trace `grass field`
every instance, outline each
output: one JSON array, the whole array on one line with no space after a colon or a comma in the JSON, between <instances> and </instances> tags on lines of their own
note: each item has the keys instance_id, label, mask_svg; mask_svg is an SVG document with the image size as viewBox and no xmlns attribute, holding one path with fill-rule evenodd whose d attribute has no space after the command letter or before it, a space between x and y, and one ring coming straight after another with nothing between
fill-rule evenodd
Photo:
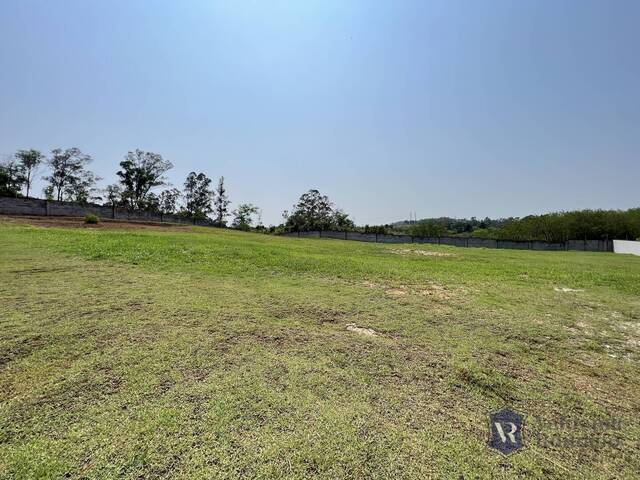
<instances>
[{"instance_id":1,"label":"grass field","mask_svg":"<svg viewBox=\"0 0 640 480\"><path fill-rule=\"evenodd\" d=\"M602 253L465 249L288 238L193 227L122 230L102 223L100 228L42 227L0 217L0 478L471 478L639 478L640 462L640 258ZM488 414L506 405L526 415L525 448L507 458L487 447Z\"/></svg>"}]
</instances>

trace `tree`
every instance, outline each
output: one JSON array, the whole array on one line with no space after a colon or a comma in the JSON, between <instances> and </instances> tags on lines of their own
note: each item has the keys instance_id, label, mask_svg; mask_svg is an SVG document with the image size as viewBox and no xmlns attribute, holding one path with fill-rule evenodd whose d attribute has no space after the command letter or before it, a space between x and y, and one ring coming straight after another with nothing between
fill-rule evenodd
<instances>
[{"instance_id":1,"label":"tree","mask_svg":"<svg viewBox=\"0 0 640 480\"><path fill-rule=\"evenodd\" d=\"M105 205L113 207L117 206L121 203L122 195L122 189L119 184L111 184L104 189Z\"/></svg>"},{"instance_id":2,"label":"tree","mask_svg":"<svg viewBox=\"0 0 640 480\"><path fill-rule=\"evenodd\" d=\"M201 219L207 218L207 215L213 211L212 206L212 201L213 193L210 187L213 181L203 173L190 172L185 181L184 186L185 210L190 216Z\"/></svg>"},{"instance_id":3,"label":"tree","mask_svg":"<svg viewBox=\"0 0 640 480\"><path fill-rule=\"evenodd\" d=\"M541 215L532 215L519 219L511 219L494 232L495 237L508 240L542 240L550 242L562 242L570 239L581 240L594 240L636 238L640 233L640 209L623 210L585 210L549 213Z\"/></svg>"},{"instance_id":4,"label":"tree","mask_svg":"<svg viewBox=\"0 0 640 480\"><path fill-rule=\"evenodd\" d=\"M175 188L171 189L165 190L160 194L159 201L159 209L161 213L166 214L172 214L177 211L177 207L178 201L181 195L180 191Z\"/></svg>"},{"instance_id":5,"label":"tree","mask_svg":"<svg viewBox=\"0 0 640 480\"><path fill-rule=\"evenodd\" d=\"M63 200L81 203L86 203L92 200L101 200L101 197L93 195L96 191L95 185L101 178L89 171L83 170L76 176L74 178L70 179L63 192Z\"/></svg>"},{"instance_id":6,"label":"tree","mask_svg":"<svg viewBox=\"0 0 640 480\"><path fill-rule=\"evenodd\" d=\"M0 196L7 196L18 197L23 186L26 181L26 177L22 165L12 159L10 159L0 163Z\"/></svg>"},{"instance_id":7,"label":"tree","mask_svg":"<svg viewBox=\"0 0 640 480\"><path fill-rule=\"evenodd\" d=\"M85 169L85 166L92 161L91 156L82 153L80 149L74 147L64 150L57 148L51 151L52 155L48 162L51 172L50 176L42 177L50 183L45 189L45 194L47 198L61 201L64 197L69 195L73 197L80 185L84 182L88 182L92 177L94 181L99 179ZM91 174L91 178L87 175Z\"/></svg>"},{"instance_id":8,"label":"tree","mask_svg":"<svg viewBox=\"0 0 640 480\"><path fill-rule=\"evenodd\" d=\"M262 209L260 208L258 208L258 212L257 213L258 217L257 221L256 230L264 230L265 228L264 224L263 226L262 215Z\"/></svg>"},{"instance_id":9,"label":"tree","mask_svg":"<svg viewBox=\"0 0 640 480\"><path fill-rule=\"evenodd\" d=\"M54 187L51 185L49 185L44 188L43 189L43 193L46 200L54 200Z\"/></svg>"},{"instance_id":10,"label":"tree","mask_svg":"<svg viewBox=\"0 0 640 480\"><path fill-rule=\"evenodd\" d=\"M446 226L442 223L434 220L429 220L427 221L421 221L414 225L413 224L409 230L411 235L422 237L440 237L446 234L447 232Z\"/></svg>"},{"instance_id":11,"label":"tree","mask_svg":"<svg viewBox=\"0 0 640 480\"><path fill-rule=\"evenodd\" d=\"M129 151L120 165L121 169L116 173L120 178L120 182L123 188L122 198L125 205L133 209L144 209L148 208L148 196L151 189L166 184L166 179L163 175L174 166L170 162L165 160L160 156L162 155L137 149L134 151Z\"/></svg>"},{"instance_id":12,"label":"tree","mask_svg":"<svg viewBox=\"0 0 640 480\"><path fill-rule=\"evenodd\" d=\"M306 231L317 230L326 230L332 225L333 209L333 205L325 195L321 195L318 190L312 189L302 195L290 215L285 210L286 219L285 226L292 230Z\"/></svg>"},{"instance_id":13,"label":"tree","mask_svg":"<svg viewBox=\"0 0 640 480\"><path fill-rule=\"evenodd\" d=\"M370 234L387 234L389 230L390 229L388 225L375 225L371 226L369 225L365 225L363 229L363 233Z\"/></svg>"},{"instance_id":14,"label":"tree","mask_svg":"<svg viewBox=\"0 0 640 480\"><path fill-rule=\"evenodd\" d=\"M43 154L39 151L34 149L28 150L18 150L15 155L15 156L22 168L25 177L26 197L29 197L30 191L32 186L33 178L35 175L38 168L45 158Z\"/></svg>"},{"instance_id":15,"label":"tree","mask_svg":"<svg viewBox=\"0 0 640 480\"><path fill-rule=\"evenodd\" d=\"M160 197L153 192L149 192L146 196L144 210L155 213L160 213Z\"/></svg>"},{"instance_id":16,"label":"tree","mask_svg":"<svg viewBox=\"0 0 640 480\"><path fill-rule=\"evenodd\" d=\"M230 203L226 194L226 190L224 186L224 177L222 176L219 180L218 186L216 190L216 196L214 201L216 217L216 223L218 227L223 227L227 224L225 219L228 215L228 206Z\"/></svg>"},{"instance_id":17,"label":"tree","mask_svg":"<svg viewBox=\"0 0 640 480\"><path fill-rule=\"evenodd\" d=\"M259 210L255 205L248 203L240 204L237 209L233 211L234 219L232 224L233 228L244 230L249 230L253 221L253 215L257 214Z\"/></svg>"},{"instance_id":18,"label":"tree","mask_svg":"<svg viewBox=\"0 0 640 480\"><path fill-rule=\"evenodd\" d=\"M355 229L355 224L344 211L340 209L336 209L333 213L332 218L332 228L342 231Z\"/></svg>"}]
</instances>

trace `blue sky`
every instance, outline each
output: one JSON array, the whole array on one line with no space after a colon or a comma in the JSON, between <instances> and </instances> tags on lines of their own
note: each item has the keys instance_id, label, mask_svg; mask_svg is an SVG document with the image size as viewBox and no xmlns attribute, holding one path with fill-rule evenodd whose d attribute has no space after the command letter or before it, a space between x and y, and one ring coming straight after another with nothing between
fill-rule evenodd
<instances>
[{"instance_id":1,"label":"blue sky","mask_svg":"<svg viewBox=\"0 0 640 480\"><path fill-rule=\"evenodd\" d=\"M382 223L404 218L414 211L420 216L520 216L554 210L585 208L626 208L640 206L640 3L636 0L345 1L279 1L1 0L0 9L0 155L31 147L45 150L77 146L94 157L93 170L112 184L118 163L128 150L138 148L158 152L175 164L169 179L179 187L190 170L203 171L212 177L225 176L232 201L259 204L265 223L279 223L282 210L291 206L305 189L318 188L362 224Z\"/></svg>"}]
</instances>

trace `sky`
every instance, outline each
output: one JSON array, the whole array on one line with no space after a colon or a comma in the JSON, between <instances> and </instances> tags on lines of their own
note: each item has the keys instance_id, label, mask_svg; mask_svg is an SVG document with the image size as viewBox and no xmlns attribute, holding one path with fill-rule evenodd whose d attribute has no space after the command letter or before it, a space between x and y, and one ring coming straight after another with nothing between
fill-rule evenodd
<instances>
[{"instance_id":1,"label":"sky","mask_svg":"<svg viewBox=\"0 0 640 480\"><path fill-rule=\"evenodd\" d=\"M264 224L280 224L282 215L306 189L317 188L361 224L380 224L408 218L411 211L420 217L503 217L582 208L627 208L640 206L640 2L636 0L416 0L224 1L202 0L0 0L0 154L8 155L22 148L50 149L78 147L95 158L90 168L104 179L102 185L115 182L118 163L133 148L160 153L175 165L168 175L173 186L181 187L189 171L204 172L215 179L224 174L233 206L248 201L261 207Z\"/></svg>"}]
</instances>

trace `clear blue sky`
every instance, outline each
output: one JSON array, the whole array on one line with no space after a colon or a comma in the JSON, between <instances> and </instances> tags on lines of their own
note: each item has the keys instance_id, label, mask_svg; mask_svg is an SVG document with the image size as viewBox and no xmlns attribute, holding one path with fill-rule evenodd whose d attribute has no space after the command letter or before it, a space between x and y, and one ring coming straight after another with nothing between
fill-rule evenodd
<instances>
[{"instance_id":1,"label":"clear blue sky","mask_svg":"<svg viewBox=\"0 0 640 480\"><path fill-rule=\"evenodd\" d=\"M640 204L640 0L358 1L279 1L1 0L0 9L0 153L7 154L21 148L78 147L95 158L93 169L110 184L123 154L136 147L157 152L175 164L169 179L178 187L191 169L226 178L232 202L253 202L263 208L264 223L279 223L282 210L291 206L305 189L319 188L363 225L407 218L411 210L420 216L519 216L553 210L585 208L629 208Z\"/></svg>"}]
</instances>

